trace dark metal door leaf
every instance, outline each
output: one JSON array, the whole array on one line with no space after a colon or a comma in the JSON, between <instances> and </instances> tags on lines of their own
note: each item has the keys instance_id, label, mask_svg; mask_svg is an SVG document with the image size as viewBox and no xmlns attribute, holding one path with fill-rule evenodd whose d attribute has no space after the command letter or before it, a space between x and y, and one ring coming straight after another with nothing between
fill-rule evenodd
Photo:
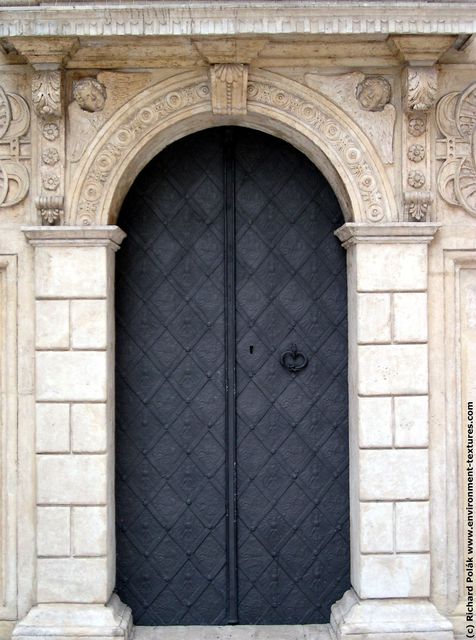
<instances>
[{"instance_id":1,"label":"dark metal door leaf","mask_svg":"<svg viewBox=\"0 0 476 640\"><path fill-rule=\"evenodd\" d=\"M296 624L328 622L330 606L349 586L349 553L345 257L332 233L343 222L338 203L326 181L304 156L284 142L258 132L239 128L217 128L194 134L168 147L141 172L124 202L118 224L129 234L117 258L116 426L117 592L132 608L136 625L230 624Z\"/></svg>"}]
</instances>

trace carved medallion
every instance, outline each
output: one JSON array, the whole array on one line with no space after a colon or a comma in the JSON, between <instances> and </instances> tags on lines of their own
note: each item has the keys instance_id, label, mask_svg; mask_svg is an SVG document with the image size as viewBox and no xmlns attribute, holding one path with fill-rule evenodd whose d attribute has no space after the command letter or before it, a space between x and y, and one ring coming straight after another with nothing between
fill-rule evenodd
<instances>
[{"instance_id":1,"label":"carved medallion","mask_svg":"<svg viewBox=\"0 0 476 640\"><path fill-rule=\"evenodd\" d=\"M374 144L384 163L389 164L393 163L393 142L396 114L394 106L388 102L382 103L391 96L390 85L386 79L379 76L365 76L361 71L336 75L329 75L310 73L305 76L307 84L329 98L343 109L362 129ZM366 104L383 105L381 109L363 109L362 101ZM374 80L378 77L383 79L385 84ZM371 90L376 92L376 97L370 95Z\"/></svg>"},{"instance_id":2,"label":"carved medallion","mask_svg":"<svg viewBox=\"0 0 476 640\"><path fill-rule=\"evenodd\" d=\"M105 86L94 78L85 78L76 82L73 89L73 98L82 110L91 113L103 110L106 101L107 95Z\"/></svg>"},{"instance_id":3,"label":"carved medallion","mask_svg":"<svg viewBox=\"0 0 476 640\"><path fill-rule=\"evenodd\" d=\"M356 86L356 97L362 109L369 111L382 111L387 104L389 104L391 97L391 87L389 82L382 76L367 76Z\"/></svg>"}]
</instances>

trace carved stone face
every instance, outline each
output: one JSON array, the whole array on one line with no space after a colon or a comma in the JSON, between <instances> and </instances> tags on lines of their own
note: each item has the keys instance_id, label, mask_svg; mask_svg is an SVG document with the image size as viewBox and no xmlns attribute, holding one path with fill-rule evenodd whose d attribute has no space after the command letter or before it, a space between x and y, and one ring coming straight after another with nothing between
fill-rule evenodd
<instances>
[{"instance_id":1,"label":"carved stone face","mask_svg":"<svg viewBox=\"0 0 476 640\"><path fill-rule=\"evenodd\" d=\"M73 97L82 110L89 112L94 112L103 110L107 95L105 86L95 79L93 78L85 78L76 83L73 90Z\"/></svg>"},{"instance_id":2,"label":"carved stone face","mask_svg":"<svg viewBox=\"0 0 476 640\"><path fill-rule=\"evenodd\" d=\"M367 76L356 86L356 97L363 109L369 111L381 111L390 100L391 94L391 88L389 82L381 76Z\"/></svg>"}]
</instances>

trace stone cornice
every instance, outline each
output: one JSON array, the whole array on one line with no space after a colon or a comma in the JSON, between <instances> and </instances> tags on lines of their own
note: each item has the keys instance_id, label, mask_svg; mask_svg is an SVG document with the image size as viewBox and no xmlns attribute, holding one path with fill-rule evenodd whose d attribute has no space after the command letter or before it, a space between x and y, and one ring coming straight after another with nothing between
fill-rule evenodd
<instances>
[{"instance_id":1,"label":"stone cornice","mask_svg":"<svg viewBox=\"0 0 476 640\"><path fill-rule=\"evenodd\" d=\"M86 228L82 226L46 226L22 227L22 230L29 243L34 246L106 246L114 250L118 249L122 241L126 236L126 232L114 225L106 226L91 226Z\"/></svg>"},{"instance_id":2,"label":"stone cornice","mask_svg":"<svg viewBox=\"0 0 476 640\"><path fill-rule=\"evenodd\" d=\"M347 223L338 228L334 233L341 242L343 247L347 248L353 244L364 243L391 244L412 244L416 243L429 244L433 239L441 225L437 223L433 223L418 222L416 223L383 223L376 225L365 223Z\"/></svg>"},{"instance_id":3,"label":"stone cornice","mask_svg":"<svg viewBox=\"0 0 476 640\"><path fill-rule=\"evenodd\" d=\"M476 2L434 3L393 1L364 3L358 2L321 2L314 0L239 2L230 2L164 2L97 5L76 2L70 5L34 6L20 2L0 9L0 37L35 36L80 36L154 35L195 36L245 34L251 35L286 34L433 34L476 33Z\"/></svg>"}]
</instances>

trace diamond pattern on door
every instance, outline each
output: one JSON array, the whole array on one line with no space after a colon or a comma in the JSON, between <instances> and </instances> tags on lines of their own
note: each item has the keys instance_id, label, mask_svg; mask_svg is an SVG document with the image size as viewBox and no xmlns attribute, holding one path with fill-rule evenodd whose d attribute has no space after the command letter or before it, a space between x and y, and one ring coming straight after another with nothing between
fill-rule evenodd
<instances>
[{"instance_id":1,"label":"diamond pattern on door","mask_svg":"<svg viewBox=\"0 0 476 640\"><path fill-rule=\"evenodd\" d=\"M252 130L211 129L183 139L165 150L142 171L125 200L118 224L129 234L117 256L116 436L117 446L117 592L132 608L136 625L227 624L230 608L230 546L236 545L238 622L242 624L291 624L328 622L331 604L349 587L349 560L346 293L345 256L332 232L342 223L341 211L327 182L304 156L286 143ZM236 434L229 435L232 424L226 417L226 387L230 388L230 372L225 363L226 336L230 334L230 292L226 295L225 278L234 264L224 263L225 217L236 206L236 234L233 241L236 254L236 344L233 349L236 369ZM280 355L294 343L309 358L308 367L294 374L280 364ZM228 492L229 460L236 462L236 492ZM225 188L225 169L233 172L234 194ZM232 537L227 516L235 507L238 518Z\"/></svg>"}]
</instances>

